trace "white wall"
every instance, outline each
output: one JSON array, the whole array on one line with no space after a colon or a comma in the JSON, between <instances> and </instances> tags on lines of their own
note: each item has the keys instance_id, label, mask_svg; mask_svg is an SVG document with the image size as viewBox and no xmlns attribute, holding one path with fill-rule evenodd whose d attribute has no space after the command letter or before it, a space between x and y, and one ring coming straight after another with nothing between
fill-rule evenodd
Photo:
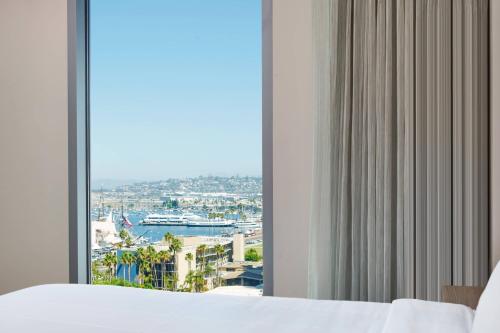
<instances>
[{"instance_id":1,"label":"white wall","mask_svg":"<svg viewBox=\"0 0 500 333\"><path fill-rule=\"evenodd\" d=\"M313 111L312 68L312 22L311 1L299 0L273 0L273 136L274 168L273 175L274 197L273 234L274 296L307 297L308 222L310 217L310 194L312 182Z\"/></svg>"},{"instance_id":2,"label":"white wall","mask_svg":"<svg viewBox=\"0 0 500 333\"><path fill-rule=\"evenodd\" d=\"M0 0L0 209L1 213L0 230L0 294L32 285L68 281L68 242L67 111L67 13L66 0Z\"/></svg>"}]
</instances>

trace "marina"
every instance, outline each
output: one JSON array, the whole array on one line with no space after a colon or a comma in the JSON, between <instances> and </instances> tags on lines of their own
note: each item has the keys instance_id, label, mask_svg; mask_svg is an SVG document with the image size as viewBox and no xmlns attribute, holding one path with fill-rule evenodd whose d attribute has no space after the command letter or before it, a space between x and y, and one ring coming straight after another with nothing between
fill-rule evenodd
<instances>
[{"instance_id":1,"label":"marina","mask_svg":"<svg viewBox=\"0 0 500 333\"><path fill-rule=\"evenodd\" d=\"M131 225L127 230L138 238L136 241L144 244L157 242L161 240L165 233L170 233L177 236L194 236L227 237L237 233L242 233L248 236L261 233L262 223L258 220L250 218L248 221L236 221L232 220L218 221L212 221L198 217L198 221L194 218L195 214L185 214L166 212L151 213L147 211L131 211L124 214ZM120 229L124 228L122 221L123 217L120 211L110 211L106 210L100 217L97 211L94 212L94 217L92 220L92 249L109 247L120 241L118 236Z\"/></svg>"},{"instance_id":2,"label":"marina","mask_svg":"<svg viewBox=\"0 0 500 333\"><path fill-rule=\"evenodd\" d=\"M174 291L203 292L223 286L244 286L259 289L263 282L262 267L263 246L262 237L262 196L259 190L261 179L248 177L200 177L188 179L173 179L164 181L136 183L92 192L91 229L92 282L96 284L115 284Z\"/></svg>"}]
</instances>

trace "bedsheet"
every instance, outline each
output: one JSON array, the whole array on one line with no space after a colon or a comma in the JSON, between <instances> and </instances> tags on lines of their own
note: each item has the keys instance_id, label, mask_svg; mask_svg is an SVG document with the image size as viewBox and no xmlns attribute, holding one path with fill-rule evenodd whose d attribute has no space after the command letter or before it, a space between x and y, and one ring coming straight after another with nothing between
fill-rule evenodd
<instances>
[{"instance_id":1,"label":"bedsheet","mask_svg":"<svg viewBox=\"0 0 500 333\"><path fill-rule=\"evenodd\" d=\"M411 332L417 332L425 326L425 333L433 332L426 326L415 325L413 321L428 320L423 301L407 300L391 304L363 302L314 300L272 297L252 297L168 292L109 286L75 285L44 285L20 290L0 297L0 332L107 332L127 332L226 333L270 333L369 332L386 333L401 332L405 324L411 324ZM473 314L472 310L461 306L459 311L455 311L458 305L444 304L454 309L442 312L441 320L451 313L450 322L463 326L463 330L457 332L469 332ZM416 308L419 316L411 317Z\"/></svg>"}]
</instances>

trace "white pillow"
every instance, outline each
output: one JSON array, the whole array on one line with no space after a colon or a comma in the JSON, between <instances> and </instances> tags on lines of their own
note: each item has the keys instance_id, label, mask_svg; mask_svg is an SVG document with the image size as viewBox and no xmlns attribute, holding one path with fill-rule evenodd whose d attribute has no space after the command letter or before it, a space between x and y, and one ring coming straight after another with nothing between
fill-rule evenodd
<instances>
[{"instance_id":1,"label":"white pillow","mask_svg":"<svg viewBox=\"0 0 500 333\"><path fill-rule=\"evenodd\" d=\"M486 287L481 296L474 317L472 329L472 333L500 332L500 262L497 264L490 277Z\"/></svg>"}]
</instances>

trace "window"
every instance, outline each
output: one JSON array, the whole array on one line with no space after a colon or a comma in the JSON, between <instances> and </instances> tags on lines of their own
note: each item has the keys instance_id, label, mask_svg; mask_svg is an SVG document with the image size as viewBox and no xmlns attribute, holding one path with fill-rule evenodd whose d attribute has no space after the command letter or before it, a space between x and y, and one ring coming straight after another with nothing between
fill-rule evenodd
<instances>
[{"instance_id":1,"label":"window","mask_svg":"<svg viewBox=\"0 0 500 333\"><path fill-rule=\"evenodd\" d=\"M262 202L262 143L261 7L260 0L173 1L157 0L93 0L90 5L90 92L91 190L90 235L92 283L109 284L178 291L253 294L261 294L263 281Z\"/></svg>"}]
</instances>

